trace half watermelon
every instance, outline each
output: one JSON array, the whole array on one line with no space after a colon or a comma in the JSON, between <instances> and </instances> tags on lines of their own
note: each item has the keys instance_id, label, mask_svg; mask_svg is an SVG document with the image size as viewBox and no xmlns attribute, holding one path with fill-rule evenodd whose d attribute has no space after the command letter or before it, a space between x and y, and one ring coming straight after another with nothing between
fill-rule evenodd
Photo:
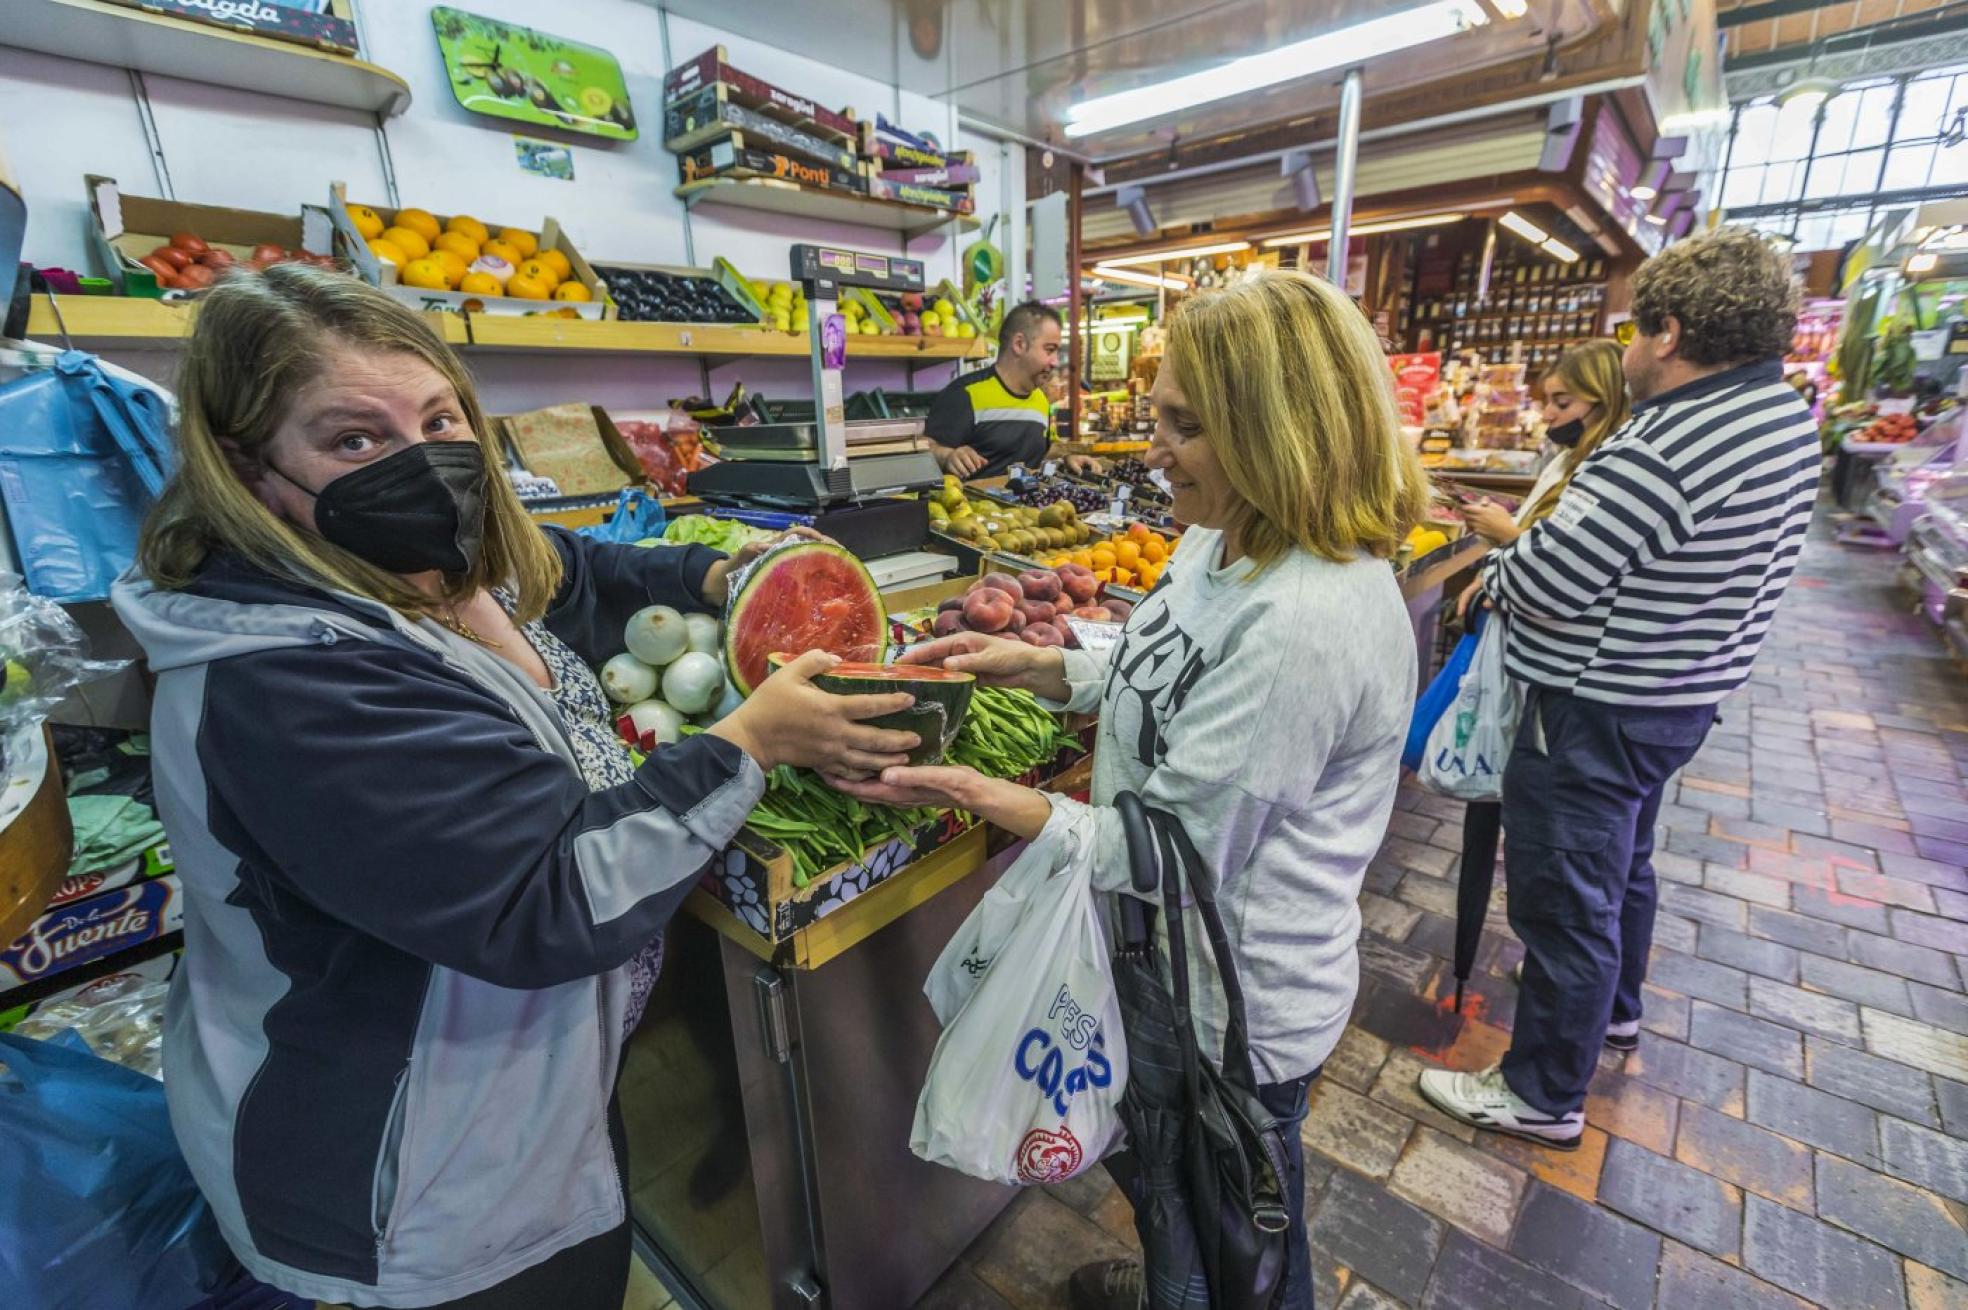
<instances>
[{"instance_id":1,"label":"half watermelon","mask_svg":"<svg viewBox=\"0 0 1968 1310\"><path fill-rule=\"evenodd\" d=\"M726 613L724 655L733 685L746 696L771 672L768 657L776 652L794 656L820 648L844 659L880 664L887 651L887 619L878 588L862 563L846 550L829 542L794 540L768 550L734 582Z\"/></svg>"},{"instance_id":2,"label":"half watermelon","mask_svg":"<svg viewBox=\"0 0 1968 1310\"><path fill-rule=\"evenodd\" d=\"M815 686L835 695L861 695L905 692L914 696L916 703L908 708L862 721L877 727L915 733L921 741L909 754L910 765L937 765L957 738L975 687L975 675L931 666L844 662L811 680ZM775 652L767 661L774 670L792 658Z\"/></svg>"}]
</instances>

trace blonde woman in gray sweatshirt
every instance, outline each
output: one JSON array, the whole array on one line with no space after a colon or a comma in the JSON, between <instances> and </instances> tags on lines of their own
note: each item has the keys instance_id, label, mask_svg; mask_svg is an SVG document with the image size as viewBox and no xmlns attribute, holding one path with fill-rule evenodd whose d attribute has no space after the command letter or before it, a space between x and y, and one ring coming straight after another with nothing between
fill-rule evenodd
<instances>
[{"instance_id":1,"label":"blonde woman in gray sweatshirt","mask_svg":"<svg viewBox=\"0 0 1968 1310\"><path fill-rule=\"evenodd\" d=\"M1128 852L1112 797L1126 789L1181 821L1213 877L1244 990L1260 1095L1278 1115L1301 1121L1310 1083L1342 1035L1357 989L1358 896L1365 868L1384 838L1417 679L1413 630L1388 561L1426 505L1426 477L1400 437L1389 371L1371 326L1350 299L1328 282L1299 273L1273 272L1192 298L1173 317L1153 394L1158 424L1146 462L1166 475L1176 518L1189 526L1161 581L1129 618L1121 641L1103 657L965 634L911 650L903 660L974 672L986 683L1025 688L1058 705L1100 713L1092 789L1097 889L1119 893L1130 886ZM955 805L1026 838L1079 817L1080 803L952 767L916 767L834 785L872 802ZM1076 1271L1070 1289L1075 1310L1134 1310L1142 1291L1139 1265L1114 1261ZM1310 1257L1302 1215L1295 1212L1281 1310L1311 1310ZM1197 980L1197 1014L1221 1051L1223 1000L1206 969ZM1302 1205L1302 1159L1296 1150L1284 1195Z\"/></svg>"}]
</instances>

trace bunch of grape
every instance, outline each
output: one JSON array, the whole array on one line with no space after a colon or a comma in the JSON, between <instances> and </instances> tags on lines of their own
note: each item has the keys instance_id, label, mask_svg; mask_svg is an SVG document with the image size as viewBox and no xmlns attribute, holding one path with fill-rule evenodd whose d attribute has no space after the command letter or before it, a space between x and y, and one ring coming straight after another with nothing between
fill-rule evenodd
<instances>
[{"instance_id":1,"label":"bunch of grape","mask_svg":"<svg viewBox=\"0 0 1968 1310\"><path fill-rule=\"evenodd\" d=\"M1098 512L1107 509L1109 498L1096 487L1066 479L1027 477L1007 482L1007 489L1021 505L1040 508L1065 500L1081 514Z\"/></svg>"},{"instance_id":2,"label":"bunch of grape","mask_svg":"<svg viewBox=\"0 0 1968 1310\"><path fill-rule=\"evenodd\" d=\"M1149 467L1139 459L1130 457L1116 461L1110 467L1108 475L1110 480L1127 484L1132 487L1137 495L1144 495L1160 499L1166 499L1166 492L1151 478Z\"/></svg>"}]
</instances>

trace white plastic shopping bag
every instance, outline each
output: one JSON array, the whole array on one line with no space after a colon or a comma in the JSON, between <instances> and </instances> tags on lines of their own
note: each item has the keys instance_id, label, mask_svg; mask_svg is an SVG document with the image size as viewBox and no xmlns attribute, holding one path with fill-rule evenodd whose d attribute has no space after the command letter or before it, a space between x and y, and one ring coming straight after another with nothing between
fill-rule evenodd
<instances>
[{"instance_id":1,"label":"white plastic shopping bag","mask_svg":"<svg viewBox=\"0 0 1968 1310\"><path fill-rule=\"evenodd\" d=\"M1052 824L1033 840L967 917L933 964L923 987L939 1023L947 1027L975 989L1023 915L1029 898L1043 886L1070 853L1074 830L1066 825Z\"/></svg>"},{"instance_id":2,"label":"white plastic shopping bag","mask_svg":"<svg viewBox=\"0 0 1968 1310\"><path fill-rule=\"evenodd\" d=\"M1431 791L1466 800L1500 800L1503 774L1522 708L1522 689L1508 674L1504 660L1505 624L1494 612L1486 621L1471 662L1459 685L1456 698L1430 732L1417 776L1418 783Z\"/></svg>"},{"instance_id":3,"label":"white plastic shopping bag","mask_svg":"<svg viewBox=\"0 0 1968 1310\"><path fill-rule=\"evenodd\" d=\"M1110 962L1108 937L1092 892L1091 819L1066 827L1066 838L1026 852L1045 857L1023 871L1024 886L1013 890L1020 911L945 1029L932 1056L911 1132L911 1150L921 1158L977 1177L1008 1184L1051 1183L1073 1177L1097 1163L1121 1133L1118 1109L1127 1073L1125 1042ZM957 939L982 941L991 927L967 922ZM977 919L990 905L988 897L971 916Z\"/></svg>"}]
</instances>

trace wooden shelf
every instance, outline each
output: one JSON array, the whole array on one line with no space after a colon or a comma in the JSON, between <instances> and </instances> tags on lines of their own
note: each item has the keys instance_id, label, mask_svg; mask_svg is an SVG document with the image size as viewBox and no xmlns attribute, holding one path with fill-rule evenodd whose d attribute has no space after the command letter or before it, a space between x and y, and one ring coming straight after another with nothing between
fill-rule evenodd
<instances>
[{"instance_id":1,"label":"wooden shelf","mask_svg":"<svg viewBox=\"0 0 1968 1310\"><path fill-rule=\"evenodd\" d=\"M977 218L924 206L809 188L773 179L708 178L677 187L675 192L691 210L705 204L732 206L814 219L895 230L908 235L919 235L953 224L969 229L978 226Z\"/></svg>"},{"instance_id":2,"label":"wooden shelf","mask_svg":"<svg viewBox=\"0 0 1968 1310\"><path fill-rule=\"evenodd\" d=\"M328 53L298 44L214 27L96 0L9 0L0 43L49 54L327 105L370 111L387 117L403 113L412 101L408 84L390 71L351 57Z\"/></svg>"},{"instance_id":3,"label":"wooden shelf","mask_svg":"<svg viewBox=\"0 0 1968 1310\"><path fill-rule=\"evenodd\" d=\"M804 358L809 354L805 336L725 325L687 325L511 316L434 313L426 317L448 344L471 354L524 353L641 354L707 358L771 357ZM121 297L61 297L60 310L73 342L80 348L98 350L175 348L189 335L196 316L196 303ZM981 358L987 344L981 339L855 336L847 341L850 358L934 362ZM59 345L62 337L47 296L36 295L30 307L28 334L39 341Z\"/></svg>"}]
</instances>

